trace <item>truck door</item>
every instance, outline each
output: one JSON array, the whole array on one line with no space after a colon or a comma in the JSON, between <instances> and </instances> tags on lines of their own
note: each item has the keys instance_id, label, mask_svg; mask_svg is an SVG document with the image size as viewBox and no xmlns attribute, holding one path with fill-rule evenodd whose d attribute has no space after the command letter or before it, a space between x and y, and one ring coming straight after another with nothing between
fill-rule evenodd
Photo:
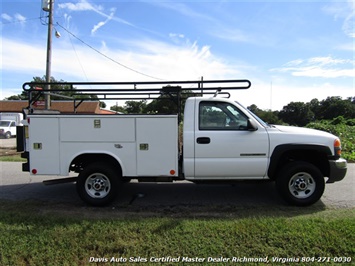
<instances>
[{"instance_id":1,"label":"truck door","mask_svg":"<svg viewBox=\"0 0 355 266\"><path fill-rule=\"evenodd\" d=\"M265 176L267 167L269 148L268 134L263 126L258 126L258 130L254 131L248 130L248 121L249 117L234 105L231 103L217 100L215 101L196 101L196 110L195 137L194 141L195 149L195 179L233 179L237 178L244 179L259 179Z\"/></svg>"}]
</instances>

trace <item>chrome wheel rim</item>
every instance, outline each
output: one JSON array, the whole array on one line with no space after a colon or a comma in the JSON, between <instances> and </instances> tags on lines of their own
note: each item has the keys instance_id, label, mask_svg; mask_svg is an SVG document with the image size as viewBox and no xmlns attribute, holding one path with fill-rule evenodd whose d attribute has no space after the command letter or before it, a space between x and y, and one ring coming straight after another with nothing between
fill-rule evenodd
<instances>
[{"instance_id":1,"label":"chrome wheel rim","mask_svg":"<svg viewBox=\"0 0 355 266\"><path fill-rule=\"evenodd\" d=\"M109 193L111 189L111 184L109 178L105 175L101 173L95 173L93 174L92 174L86 179L85 184L85 190L88 195L93 198L102 198L106 197Z\"/></svg>"},{"instance_id":2,"label":"chrome wheel rim","mask_svg":"<svg viewBox=\"0 0 355 266\"><path fill-rule=\"evenodd\" d=\"M289 182L289 183L288 187L291 194L295 197L299 199L304 199L310 197L314 192L316 188L316 183L314 179L309 173L303 172L299 172L292 176Z\"/></svg>"}]
</instances>

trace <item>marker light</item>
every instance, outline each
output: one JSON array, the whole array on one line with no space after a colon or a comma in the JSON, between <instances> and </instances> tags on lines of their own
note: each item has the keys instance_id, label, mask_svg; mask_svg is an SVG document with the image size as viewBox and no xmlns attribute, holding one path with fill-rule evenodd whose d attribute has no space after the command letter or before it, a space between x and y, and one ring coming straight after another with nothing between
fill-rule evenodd
<instances>
[{"instance_id":1,"label":"marker light","mask_svg":"<svg viewBox=\"0 0 355 266\"><path fill-rule=\"evenodd\" d=\"M334 142L334 149L335 155L340 156L341 156L342 151L341 147L341 143L340 139L336 139Z\"/></svg>"}]
</instances>

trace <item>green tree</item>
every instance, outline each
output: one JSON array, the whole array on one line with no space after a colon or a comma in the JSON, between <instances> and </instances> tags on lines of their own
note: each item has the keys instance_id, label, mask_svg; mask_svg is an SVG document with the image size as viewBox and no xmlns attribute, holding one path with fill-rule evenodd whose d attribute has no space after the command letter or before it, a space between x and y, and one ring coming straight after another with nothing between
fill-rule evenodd
<instances>
[{"instance_id":1,"label":"green tree","mask_svg":"<svg viewBox=\"0 0 355 266\"><path fill-rule=\"evenodd\" d=\"M339 116L343 116L345 118L351 118L355 117L355 105L352 98L349 98L345 100L338 96L332 96L320 102L319 112L316 115L317 119L331 119L335 118Z\"/></svg>"},{"instance_id":2,"label":"green tree","mask_svg":"<svg viewBox=\"0 0 355 266\"><path fill-rule=\"evenodd\" d=\"M309 104L308 104L301 102L292 102L287 105L283 107L279 114L279 118L283 120L285 122L291 125L302 126L304 126L314 119L314 114L311 109Z\"/></svg>"},{"instance_id":3,"label":"green tree","mask_svg":"<svg viewBox=\"0 0 355 266\"><path fill-rule=\"evenodd\" d=\"M147 113L152 114L176 114L178 111L178 107L177 103L174 99L167 95L161 95L163 96L159 96L159 98L154 100L150 103L148 104L146 109Z\"/></svg>"},{"instance_id":4,"label":"green tree","mask_svg":"<svg viewBox=\"0 0 355 266\"><path fill-rule=\"evenodd\" d=\"M17 94L19 95L14 95L7 97L4 98L4 100L9 100L7 101L12 100L26 100L27 97L22 95L23 94Z\"/></svg>"},{"instance_id":5,"label":"green tree","mask_svg":"<svg viewBox=\"0 0 355 266\"><path fill-rule=\"evenodd\" d=\"M308 103L310 108L310 109L314 114L315 119L317 119L320 115L321 109L321 105L319 100L315 98L313 99Z\"/></svg>"},{"instance_id":6,"label":"green tree","mask_svg":"<svg viewBox=\"0 0 355 266\"><path fill-rule=\"evenodd\" d=\"M169 91L169 93L165 93L160 96L147 105L147 110L146 108L147 113L154 114L178 114L179 110L180 105L180 111L181 119L183 119L183 112L185 107L186 99L192 97L200 96L200 94L196 94L189 90L180 91L180 87L170 87L166 87ZM178 95L180 92L180 96Z\"/></svg>"},{"instance_id":7,"label":"green tree","mask_svg":"<svg viewBox=\"0 0 355 266\"><path fill-rule=\"evenodd\" d=\"M257 115L258 115L258 112L259 114L262 110L258 108L255 104L253 104L247 107L247 109L248 109L253 113Z\"/></svg>"},{"instance_id":8,"label":"green tree","mask_svg":"<svg viewBox=\"0 0 355 266\"><path fill-rule=\"evenodd\" d=\"M147 100L133 101L135 100L126 101L124 107L116 105L109 108L112 110L128 114L134 114L132 113L138 114L142 113L153 114L178 114L178 104L180 105L180 110L182 114L184 109L185 103L187 98L193 96L199 96L189 90L180 92L178 87L167 87L166 91L157 98L148 103ZM180 93L180 103L178 103L178 97L178 93ZM183 118L181 113L182 120Z\"/></svg>"},{"instance_id":9,"label":"green tree","mask_svg":"<svg viewBox=\"0 0 355 266\"><path fill-rule=\"evenodd\" d=\"M126 111L124 107L120 106L119 107L116 103L116 105L110 107L110 110L121 113L126 113Z\"/></svg>"},{"instance_id":10,"label":"green tree","mask_svg":"<svg viewBox=\"0 0 355 266\"><path fill-rule=\"evenodd\" d=\"M125 103L124 110L129 114L137 114L146 113L147 103L147 101L146 100L143 100L139 101L126 101Z\"/></svg>"},{"instance_id":11,"label":"green tree","mask_svg":"<svg viewBox=\"0 0 355 266\"><path fill-rule=\"evenodd\" d=\"M279 111L275 111L267 110L265 111L263 111L258 115L261 119L270 124L282 124L283 122L283 121L279 119Z\"/></svg>"},{"instance_id":12,"label":"green tree","mask_svg":"<svg viewBox=\"0 0 355 266\"><path fill-rule=\"evenodd\" d=\"M278 118L279 111L263 110L259 109L255 104L251 104L253 105L247 107L247 109L248 109L263 120L264 121L270 124L282 124L282 121Z\"/></svg>"}]
</instances>

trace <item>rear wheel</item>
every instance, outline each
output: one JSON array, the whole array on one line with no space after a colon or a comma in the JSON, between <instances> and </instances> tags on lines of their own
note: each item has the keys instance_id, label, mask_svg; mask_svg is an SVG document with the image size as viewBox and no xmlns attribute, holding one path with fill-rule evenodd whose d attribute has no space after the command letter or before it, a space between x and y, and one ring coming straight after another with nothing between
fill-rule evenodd
<instances>
[{"instance_id":1,"label":"rear wheel","mask_svg":"<svg viewBox=\"0 0 355 266\"><path fill-rule=\"evenodd\" d=\"M276 180L276 186L281 196L289 203L293 205L300 206L307 206L313 204L319 200L322 196L325 188L325 181L323 175L318 168L311 164L306 162L293 162L284 166L280 172Z\"/></svg>"},{"instance_id":2,"label":"rear wheel","mask_svg":"<svg viewBox=\"0 0 355 266\"><path fill-rule=\"evenodd\" d=\"M117 192L121 183L121 178L119 173L115 171L115 169L109 165L104 163L94 163L84 168L82 172L80 172L76 185L77 191L81 199L87 203L94 206L102 206L106 205L110 203L114 200L117 195Z\"/></svg>"}]
</instances>

